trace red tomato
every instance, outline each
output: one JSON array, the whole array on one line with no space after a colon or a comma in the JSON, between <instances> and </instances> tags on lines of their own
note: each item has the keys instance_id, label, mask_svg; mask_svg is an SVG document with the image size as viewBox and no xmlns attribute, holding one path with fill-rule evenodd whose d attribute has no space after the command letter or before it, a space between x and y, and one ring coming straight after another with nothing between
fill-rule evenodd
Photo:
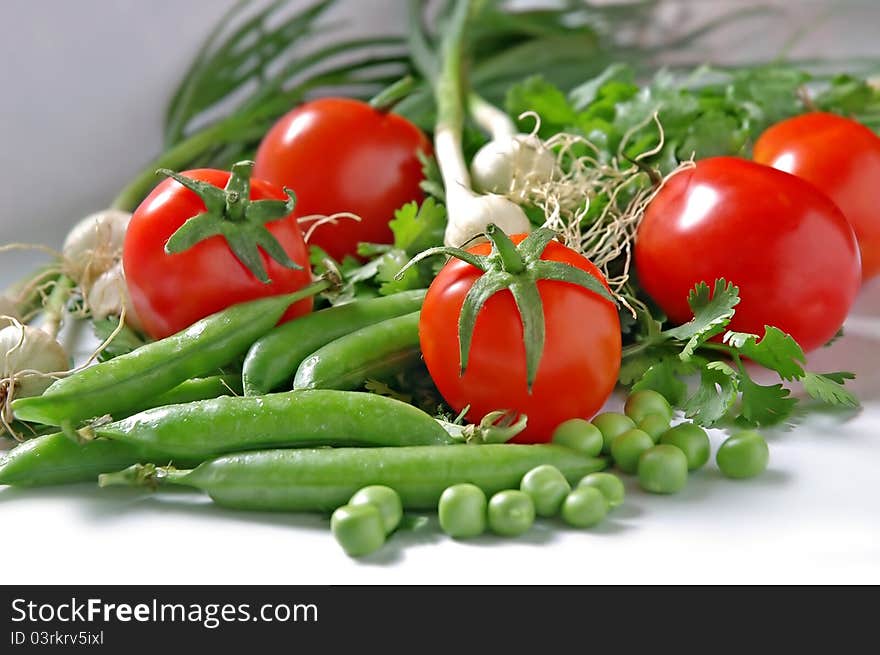
<instances>
[{"instance_id":1,"label":"red tomato","mask_svg":"<svg viewBox=\"0 0 880 655\"><path fill-rule=\"evenodd\" d=\"M861 251L863 280L880 273L880 138L870 129L853 120L832 114L817 112L788 119L771 127L760 136L754 147L755 161L789 172L810 182L822 191L836 203L854 229Z\"/></svg>"},{"instance_id":2,"label":"red tomato","mask_svg":"<svg viewBox=\"0 0 880 655\"><path fill-rule=\"evenodd\" d=\"M856 240L851 227L835 204L810 184L790 174L745 160L729 157L717 157L698 161L695 167L672 177L651 203L636 235L635 258L639 283L674 323L683 323L693 316L686 301L690 289L702 280L711 286L716 278L725 278L739 286L741 299L729 329L763 335L764 325L772 325L792 335L806 351L813 349L827 342L839 330L859 288L861 272Z\"/></svg>"},{"instance_id":3,"label":"red tomato","mask_svg":"<svg viewBox=\"0 0 880 655\"><path fill-rule=\"evenodd\" d=\"M377 110L362 102L343 98L327 98L306 103L283 116L265 136L256 154L255 176L295 190L298 200L296 216L329 215L340 212L350 212L360 216L361 222L345 219L318 227L310 238L310 243L321 247L339 261L347 254L355 255L358 242L392 243L393 236L388 224L396 210L405 203L424 198L419 185L423 178L418 152L428 153L431 149L429 141L418 128L400 116Z\"/></svg>"},{"instance_id":4,"label":"red tomato","mask_svg":"<svg viewBox=\"0 0 880 655\"><path fill-rule=\"evenodd\" d=\"M222 236L213 236L178 254L165 254L165 242L186 220L205 210L205 205L196 194L169 178L159 184L134 212L125 238L123 260L126 281L137 316L150 336L160 338L176 333L202 318L234 304L262 297L296 291L311 282L307 248L296 220L291 216L266 224L268 228L291 258L303 268L299 270L288 269L261 252L271 283L263 284L236 258ZM251 179L251 200L273 199L286 200L287 196L280 188L259 179ZM231 176L229 172L210 169L184 171L184 176L204 181L222 188ZM313 301L309 298L293 304L282 321L310 312Z\"/></svg>"},{"instance_id":5,"label":"red tomato","mask_svg":"<svg viewBox=\"0 0 880 655\"><path fill-rule=\"evenodd\" d=\"M545 315L546 337L545 346L531 393L527 389L526 357L520 316L510 291L500 291L487 301L477 316L466 373L460 377L458 319L467 292L482 273L472 265L453 258L441 271L430 287L421 310L420 341L425 363L438 389L453 410L460 411L469 404L468 419L476 423L490 411L507 409L528 415L527 429L513 440L526 444L549 441L556 426L571 417L589 418L599 410L609 397L617 381L621 358L621 334L617 310L611 302L583 288L564 282L539 280L537 284ZM564 262L580 268L606 284L601 272L584 257L557 242L550 242L541 258ZM491 248L487 243L468 249L473 253L488 254ZM510 237L518 244L525 235Z\"/></svg>"}]
</instances>

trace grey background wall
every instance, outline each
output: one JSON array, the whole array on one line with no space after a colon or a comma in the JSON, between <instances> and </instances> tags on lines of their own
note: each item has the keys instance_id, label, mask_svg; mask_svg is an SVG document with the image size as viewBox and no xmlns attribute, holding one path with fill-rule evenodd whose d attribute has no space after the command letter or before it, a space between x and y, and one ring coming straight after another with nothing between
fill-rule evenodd
<instances>
[{"instance_id":1,"label":"grey background wall","mask_svg":"<svg viewBox=\"0 0 880 655\"><path fill-rule=\"evenodd\" d=\"M161 111L174 85L207 31L233 0L0 0L0 24L4 26L0 47L0 241L44 241L58 246L69 223L107 204L117 190L156 153L160 143ZM880 0L770 0L780 14L746 22L719 32L696 50L705 61L740 61L775 55L788 37L800 31L804 34L790 53L795 56L880 56ZM348 30L375 33L403 28L405 0L342 0L330 18L348 20ZM729 0L665 0L650 34L673 34L730 9L760 3ZM5 283L23 255L2 254L0 272Z\"/></svg>"}]
</instances>

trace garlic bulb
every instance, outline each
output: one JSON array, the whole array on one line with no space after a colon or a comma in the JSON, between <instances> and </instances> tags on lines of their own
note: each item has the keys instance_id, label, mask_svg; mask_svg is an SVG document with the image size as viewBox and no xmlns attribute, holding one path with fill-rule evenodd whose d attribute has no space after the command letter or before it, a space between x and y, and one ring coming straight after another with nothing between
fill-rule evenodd
<instances>
[{"instance_id":1,"label":"garlic bulb","mask_svg":"<svg viewBox=\"0 0 880 655\"><path fill-rule=\"evenodd\" d=\"M557 168L555 155L535 136L523 134L495 138L478 150L471 162L471 175L476 188L481 191L507 195L522 201L529 186L540 185L552 180Z\"/></svg>"},{"instance_id":2,"label":"garlic bulb","mask_svg":"<svg viewBox=\"0 0 880 655\"><path fill-rule=\"evenodd\" d=\"M460 247L484 232L490 223L495 225L507 234L527 233L531 231L530 222L520 206L502 196L494 194L476 195L468 191L458 193L453 196L447 194L447 208L448 220L443 242L448 246Z\"/></svg>"},{"instance_id":3,"label":"garlic bulb","mask_svg":"<svg viewBox=\"0 0 880 655\"><path fill-rule=\"evenodd\" d=\"M40 329L27 325L15 324L0 329L0 379L6 387L6 394L10 393L10 386L15 397L39 396L54 381L52 377L39 374L66 371L69 366L69 357L65 350L52 336Z\"/></svg>"},{"instance_id":4,"label":"garlic bulb","mask_svg":"<svg viewBox=\"0 0 880 655\"><path fill-rule=\"evenodd\" d=\"M119 316L125 307L125 323L137 330L141 327L134 310L124 277L122 262L118 261L109 269L96 278L89 289L86 299L87 306L93 318L100 320L112 316Z\"/></svg>"},{"instance_id":5,"label":"garlic bulb","mask_svg":"<svg viewBox=\"0 0 880 655\"><path fill-rule=\"evenodd\" d=\"M81 220L67 235L62 250L66 266L66 273L78 284L87 289L94 280L118 262L120 258L127 228L131 217L129 212L112 209L107 209L91 215Z\"/></svg>"}]
</instances>

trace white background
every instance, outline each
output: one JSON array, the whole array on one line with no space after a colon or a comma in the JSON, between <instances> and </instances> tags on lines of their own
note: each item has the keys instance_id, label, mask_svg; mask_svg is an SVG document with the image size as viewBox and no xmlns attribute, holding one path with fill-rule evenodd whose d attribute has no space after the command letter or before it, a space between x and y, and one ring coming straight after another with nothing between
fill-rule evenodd
<instances>
[{"instance_id":1,"label":"white background","mask_svg":"<svg viewBox=\"0 0 880 655\"><path fill-rule=\"evenodd\" d=\"M435 527L394 536L383 551L359 563L346 558L331 539L325 518L220 511L196 495L181 492L146 495L123 489L98 490L89 485L43 490L0 489L0 528L7 558L0 562L0 583L276 583L631 582L880 582L880 495L877 472L880 455L880 289L879 280L864 290L849 322L847 338L811 358L816 370L854 370L859 376L855 388L865 403L862 412L820 414L793 429L770 432L771 468L755 481L735 482L723 479L712 465L692 476L686 491L674 497L650 497L631 486L628 500L599 528L583 533L546 521L521 540L505 541L487 537L463 545L444 538ZM162 110L174 82L224 4L218 0L99 1L2 0L0 18L5 27L0 56L0 241L42 241L58 246L70 222L103 205L158 150ZM865 2L847 14L839 10L803 44L801 54L877 54L877 5ZM401 2L393 0L346 2L343 10L362 12L352 28L368 30L399 23ZM779 2L790 11L784 22L762 28L780 32L795 20L807 23L822 12L820 3ZM35 256L0 254L0 283L8 283L36 261ZM738 54L718 39L704 46L709 53ZM706 3L698 10L715 12L723 3Z\"/></svg>"}]
</instances>

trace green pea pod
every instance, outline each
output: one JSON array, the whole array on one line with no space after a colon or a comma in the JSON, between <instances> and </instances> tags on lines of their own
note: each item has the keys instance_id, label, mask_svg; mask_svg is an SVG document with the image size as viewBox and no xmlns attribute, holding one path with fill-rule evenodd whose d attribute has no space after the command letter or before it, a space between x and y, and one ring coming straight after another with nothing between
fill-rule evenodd
<instances>
[{"instance_id":1,"label":"green pea pod","mask_svg":"<svg viewBox=\"0 0 880 655\"><path fill-rule=\"evenodd\" d=\"M173 459L165 456L156 456L131 445L107 440L97 440L79 445L65 435L57 433L34 438L18 445L0 460L0 485L31 486L41 486L96 481L100 474L116 471L139 462L152 462L156 464L168 464ZM174 460L178 466L197 465L200 460Z\"/></svg>"},{"instance_id":2,"label":"green pea pod","mask_svg":"<svg viewBox=\"0 0 880 655\"><path fill-rule=\"evenodd\" d=\"M304 359L323 346L358 329L398 316L419 310L427 290L414 290L379 298L357 301L315 312L279 326L255 342L248 352L242 372L244 392L247 396L261 395L271 392L291 379Z\"/></svg>"},{"instance_id":3,"label":"green pea pod","mask_svg":"<svg viewBox=\"0 0 880 655\"><path fill-rule=\"evenodd\" d=\"M218 375L201 378L196 378L184 381L170 390L149 399L140 405L132 408L125 413L127 416L150 409L172 405L187 403L232 395L241 394L242 390L241 376L233 375Z\"/></svg>"},{"instance_id":4,"label":"green pea pod","mask_svg":"<svg viewBox=\"0 0 880 655\"><path fill-rule=\"evenodd\" d=\"M84 369L51 385L42 396L18 399L11 404L16 419L52 425L77 424L84 420L108 414L121 414L142 403L142 398L158 395L191 378L212 374L244 353L254 341L272 329L291 304L327 288L328 282L320 281L292 294L270 297L235 305L198 321L188 328L172 336L144 345L129 353Z\"/></svg>"},{"instance_id":5,"label":"green pea pod","mask_svg":"<svg viewBox=\"0 0 880 655\"><path fill-rule=\"evenodd\" d=\"M185 457L201 461L223 453L270 448L314 446L390 446L453 444L453 439L431 416L407 403L370 393L326 390L302 390L252 397L224 397L184 404L155 408L116 422L90 429L95 436L126 443L173 458Z\"/></svg>"},{"instance_id":6,"label":"green pea pod","mask_svg":"<svg viewBox=\"0 0 880 655\"><path fill-rule=\"evenodd\" d=\"M560 470L572 484L587 474L606 468L606 460L586 456L566 447L548 444L534 445L493 444L480 446L454 445L445 447L419 446L392 448L354 448L271 450L227 455L204 463L189 471L161 468L149 465L137 466L118 473L101 476L99 484L153 485L167 483L198 488L208 493L217 504L236 509L264 511L329 511L346 504L355 492L368 485L385 485L397 491L406 509L435 509L444 490L451 485L473 483L489 496L499 491L518 487L523 476L538 465L551 465Z\"/></svg>"},{"instance_id":7,"label":"green pea pod","mask_svg":"<svg viewBox=\"0 0 880 655\"><path fill-rule=\"evenodd\" d=\"M365 327L335 340L320 348L301 363L296 373L293 385L293 389L356 389L362 387L367 380L374 378L381 379L417 364L420 360L419 333L419 312L414 312Z\"/></svg>"}]
</instances>

